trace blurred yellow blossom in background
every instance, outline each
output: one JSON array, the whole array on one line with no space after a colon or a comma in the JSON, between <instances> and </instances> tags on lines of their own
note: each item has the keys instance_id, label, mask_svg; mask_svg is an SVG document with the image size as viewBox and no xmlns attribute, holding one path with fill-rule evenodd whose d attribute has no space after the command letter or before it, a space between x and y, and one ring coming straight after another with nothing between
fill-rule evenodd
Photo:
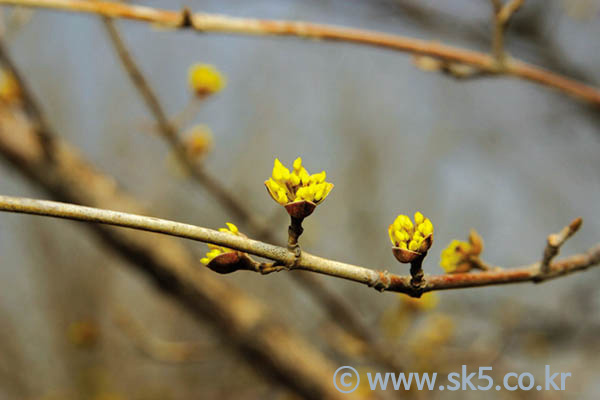
<instances>
[{"instance_id":1,"label":"blurred yellow blossom in background","mask_svg":"<svg viewBox=\"0 0 600 400\"><path fill-rule=\"evenodd\" d=\"M222 75L220 71L210 64L195 64L190 67L188 73L188 79L191 90L200 97L202 97L216 93L222 90L226 85L226 78Z\"/></svg>"},{"instance_id":2,"label":"blurred yellow blossom in background","mask_svg":"<svg viewBox=\"0 0 600 400\"><path fill-rule=\"evenodd\" d=\"M21 97L21 93L19 85L14 76L11 72L4 69L0 69L0 101L9 104L14 103L19 101Z\"/></svg>"},{"instance_id":3,"label":"blurred yellow blossom in background","mask_svg":"<svg viewBox=\"0 0 600 400\"><path fill-rule=\"evenodd\" d=\"M209 127L200 124L192 127L185 133L185 138L184 142L186 151L188 155L191 159L200 159L206 156L212 149L214 145L213 134Z\"/></svg>"},{"instance_id":4,"label":"blurred yellow blossom in background","mask_svg":"<svg viewBox=\"0 0 600 400\"><path fill-rule=\"evenodd\" d=\"M413 311L428 311L433 309L437 306L439 302L439 298L437 294L432 292L429 292L424 294L419 298L410 297L403 294L398 294L398 296L404 309L407 309Z\"/></svg>"}]
</instances>

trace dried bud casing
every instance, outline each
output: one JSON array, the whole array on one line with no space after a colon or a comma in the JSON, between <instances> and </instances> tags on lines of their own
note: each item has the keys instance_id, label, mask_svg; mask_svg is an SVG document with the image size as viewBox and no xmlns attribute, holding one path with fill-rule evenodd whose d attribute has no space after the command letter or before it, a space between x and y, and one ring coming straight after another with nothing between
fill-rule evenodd
<instances>
[{"instance_id":1,"label":"dried bud casing","mask_svg":"<svg viewBox=\"0 0 600 400\"><path fill-rule=\"evenodd\" d=\"M471 255L480 255L483 249L483 240L479 234L473 229L471 229L468 240L471 245L471 252L470 250Z\"/></svg>"},{"instance_id":2,"label":"dried bud casing","mask_svg":"<svg viewBox=\"0 0 600 400\"><path fill-rule=\"evenodd\" d=\"M429 249L432 245L433 241L433 233L424 238L418 250L419 251L413 251L397 247L392 248L393 253L397 260L402 263L411 263L419 257L424 257Z\"/></svg>"},{"instance_id":3,"label":"dried bud casing","mask_svg":"<svg viewBox=\"0 0 600 400\"><path fill-rule=\"evenodd\" d=\"M289 215L294 218L301 220L307 217L312 214L316 207L316 204L310 201L297 201L289 203L284 206Z\"/></svg>"},{"instance_id":4,"label":"dried bud casing","mask_svg":"<svg viewBox=\"0 0 600 400\"><path fill-rule=\"evenodd\" d=\"M219 255L212 259L207 265L208 268L215 272L222 274L228 274L240 270L253 270L251 261L247 255L243 253L235 251L236 252L227 252Z\"/></svg>"}]
</instances>

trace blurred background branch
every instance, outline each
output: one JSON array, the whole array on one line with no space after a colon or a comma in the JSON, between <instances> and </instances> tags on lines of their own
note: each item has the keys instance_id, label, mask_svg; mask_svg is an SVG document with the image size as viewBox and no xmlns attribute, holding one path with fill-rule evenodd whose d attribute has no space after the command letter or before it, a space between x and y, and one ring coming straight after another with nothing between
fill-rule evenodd
<instances>
[{"instance_id":1,"label":"blurred background branch","mask_svg":"<svg viewBox=\"0 0 600 400\"><path fill-rule=\"evenodd\" d=\"M600 107L600 92L595 88L518 60L507 60L500 69L491 55L416 39L363 30L315 24L305 22L247 19L201 13L192 14L186 9L180 12L109 2L101 2L81 0L0 0L0 4L53 8L76 12L93 13L112 18L124 18L161 24L174 29L192 29L202 32L210 32L255 35L270 35L293 36L301 38L350 42L385 48L427 56L470 65L489 73L513 76L557 89Z\"/></svg>"}]
</instances>

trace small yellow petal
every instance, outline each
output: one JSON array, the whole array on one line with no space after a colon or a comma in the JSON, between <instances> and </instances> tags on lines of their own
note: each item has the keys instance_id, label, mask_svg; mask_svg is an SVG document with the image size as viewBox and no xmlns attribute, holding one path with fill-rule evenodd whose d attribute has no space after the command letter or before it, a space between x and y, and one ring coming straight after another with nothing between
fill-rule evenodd
<instances>
[{"instance_id":1,"label":"small yellow petal","mask_svg":"<svg viewBox=\"0 0 600 400\"><path fill-rule=\"evenodd\" d=\"M229 231L235 234L237 234L239 232L239 228L238 230L237 226L232 223L226 222L226 224L229 229Z\"/></svg>"},{"instance_id":2,"label":"small yellow petal","mask_svg":"<svg viewBox=\"0 0 600 400\"><path fill-rule=\"evenodd\" d=\"M285 190L282 188L281 187L277 193L278 202L283 205L287 204L288 202L288 197Z\"/></svg>"},{"instance_id":3,"label":"small yellow petal","mask_svg":"<svg viewBox=\"0 0 600 400\"><path fill-rule=\"evenodd\" d=\"M302 161L301 157L298 157L293 163L293 167L295 171L299 171L302 167Z\"/></svg>"},{"instance_id":4,"label":"small yellow petal","mask_svg":"<svg viewBox=\"0 0 600 400\"><path fill-rule=\"evenodd\" d=\"M301 181L299 176L296 171L295 171L291 173L290 177L290 181L292 184L292 185L296 186L300 185L300 183Z\"/></svg>"},{"instance_id":5,"label":"small yellow petal","mask_svg":"<svg viewBox=\"0 0 600 400\"><path fill-rule=\"evenodd\" d=\"M417 241L413 240L412 239L408 245L408 249L412 251L416 251L419 247L419 243Z\"/></svg>"},{"instance_id":6,"label":"small yellow petal","mask_svg":"<svg viewBox=\"0 0 600 400\"><path fill-rule=\"evenodd\" d=\"M391 241L394 246L396 246L395 236L394 238L395 232L394 226L395 225L391 224L390 225L388 228L388 234Z\"/></svg>"},{"instance_id":7,"label":"small yellow petal","mask_svg":"<svg viewBox=\"0 0 600 400\"><path fill-rule=\"evenodd\" d=\"M423 214L418 211L414 214L414 220L416 225L420 225L424 220L424 218Z\"/></svg>"},{"instance_id":8,"label":"small yellow petal","mask_svg":"<svg viewBox=\"0 0 600 400\"><path fill-rule=\"evenodd\" d=\"M401 231L395 231L394 234L394 239L395 243L398 243L405 242L403 235Z\"/></svg>"},{"instance_id":9,"label":"small yellow petal","mask_svg":"<svg viewBox=\"0 0 600 400\"><path fill-rule=\"evenodd\" d=\"M302 167L299 173L299 176L303 185L307 185L309 184L310 176L307 171L304 167Z\"/></svg>"}]
</instances>

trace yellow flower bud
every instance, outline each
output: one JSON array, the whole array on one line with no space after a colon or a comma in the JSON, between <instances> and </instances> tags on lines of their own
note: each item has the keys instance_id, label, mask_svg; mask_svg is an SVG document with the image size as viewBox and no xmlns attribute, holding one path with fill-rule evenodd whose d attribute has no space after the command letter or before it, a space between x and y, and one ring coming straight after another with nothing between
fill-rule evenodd
<instances>
[{"instance_id":1,"label":"yellow flower bud","mask_svg":"<svg viewBox=\"0 0 600 400\"><path fill-rule=\"evenodd\" d=\"M291 172L277 159L275 159L272 173L272 177L264 182L272 198L279 203L285 206L291 202L304 201L314 203L313 207L325 199L333 187L333 184L325 181L326 177L326 171L311 176L306 169L302 166L302 160L299 156L293 163L293 171Z\"/></svg>"},{"instance_id":2,"label":"yellow flower bud","mask_svg":"<svg viewBox=\"0 0 600 400\"><path fill-rule=\"evenodd\" d=\"M420 212L416 212L414 225L408 216L404 215L398 215L392 224L389 226L388 231L390 238L395 248L394 253L400 262L409 262L420 254L426 253L433 241L433 225L429 219L424 217ZM410 251L410 254L397 249Z\"/></svg>"},{"instance_id":3,"label":"yellow flower bud","mask_svg":"<svg viewBox=\"0 0 600 400\"><path fill-rule=\"evenodd\" d=\"M423 223L424 219L424 218L423 214L418 211L414 214L414 220L416 225L419 225Z\"/></svg>"},{"instance_id":4,"label":"yellow flower bud","mask_svg":"<svg viewBox=\"0 0 600 400\"><path fill-rule=\"evenodd\" d=\"M408 245L408 249L412 251L416 251L419 247L419 243L418 241L413 239L413 241L412 239Z\"/></svg>"},{"instance_id":5,"label":"yellow flower bud","mask_svg":"<svg viewBox=\"0 0 600 400\"><path fill-rule=\"evenodd\" d=\"M200 262L207 265L216 257L224 253L233 252L233 250L217 245L212 244L208 244L209 250L204 257L200 259ZM232 235L243 236L239 231L236 225L232 223L226 222L227 228L220 228L219 231L222 232L232 234Z\"/></svg>"},{"instance_id":6,"label":"yellow flower bud","mask_svg":"<svg viewBox=\"0 0 600 400\"><path fill-rule=\"evenodd\" d=\"M298 157L293 163L293 169L296 171L300 171L300 170L302 167L302 161L301 157Z\"/></svg>"}]
</instances>

